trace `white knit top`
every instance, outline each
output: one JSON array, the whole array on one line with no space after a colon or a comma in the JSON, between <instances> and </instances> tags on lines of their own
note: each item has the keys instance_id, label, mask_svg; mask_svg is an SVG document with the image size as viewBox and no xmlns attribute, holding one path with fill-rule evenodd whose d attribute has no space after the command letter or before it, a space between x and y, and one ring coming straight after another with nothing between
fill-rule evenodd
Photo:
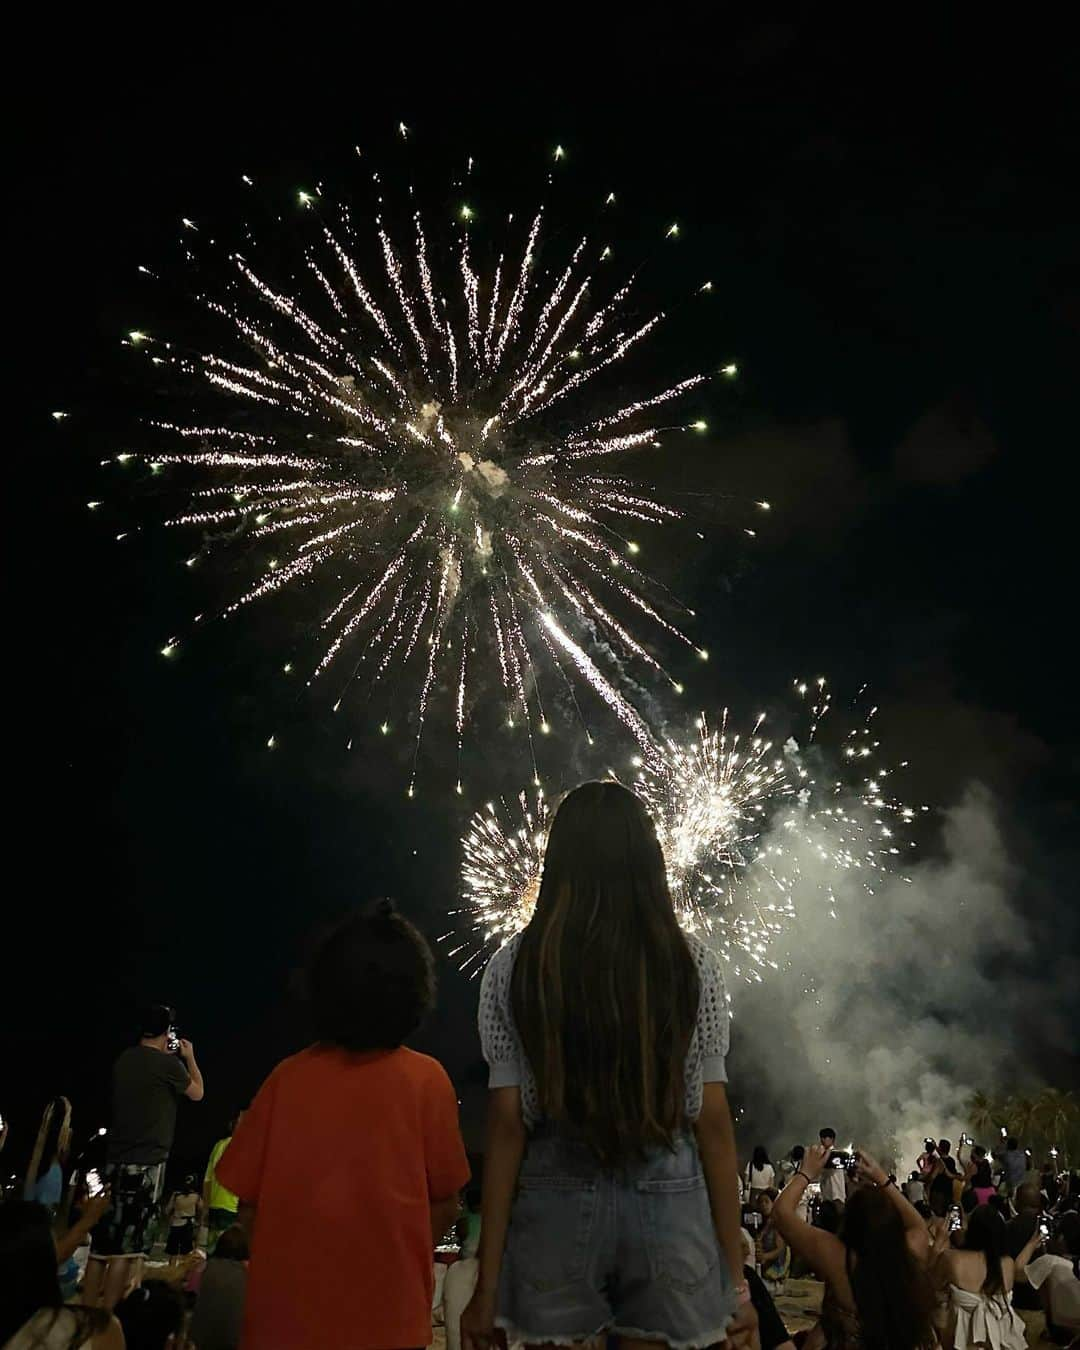
<instances>
[{"instance_id":1,"label":"white knit top","mask_svg":"<svg viewBox=\"0 0 1080 1350\"><path fill-rule=\"evenodd\" d=\"M483 1054L489 1068L489 1087L520 1086L524 1124L531 1131L541 1118L536 1084L513 1019L511 1003L511 979L521 936L517 934L492 957L482 978L478 1014L478 1022ZM729 1044L730 1014L720 958L707 945L690 935L686 939L697 967L700 992L696 1026L692 1036L685 1065L686 1115L691 1122L700 1114L704 1082L727 1082L726 1059Z\"/></svg>"}]
</instances>

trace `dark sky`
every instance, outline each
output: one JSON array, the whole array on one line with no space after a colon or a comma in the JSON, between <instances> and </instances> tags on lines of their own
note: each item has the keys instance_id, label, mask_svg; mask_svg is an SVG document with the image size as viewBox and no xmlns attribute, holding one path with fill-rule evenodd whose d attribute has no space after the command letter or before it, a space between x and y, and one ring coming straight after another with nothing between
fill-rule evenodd
<instances>
[{"instance_id":1,"label":"dark sky","mask_svg":"<svg viewBox=\"0 0 1080 1350\"><path fill-rule=\"evenodd\" d=\"M617 239L629 254L672 218L682 223L681 251L656 279L712 277L717 294L707 319L681 320L665 358L700 352L740 363L740 381L706 397L710 432L659 474L666 490L709 494L712 523L706 549L669 560L670 579L695 602L712 660L692 689L702 706L755 708L798 674L828 673L842 690L871 681L886 730L910 752L918 797L948 805L975 778L995 793L1022 868L1037 858L1044 934L1076 940L1073 507L1076 286L1075 109L1060 34L972 29L956 20L902 35L815 23L624 26L601 43L576 35L580 21L533 11L534 35L417 25L390 33L353 19L303 25L290 32L201 25L185 12L175 33L97 26L43 33L28 51L8 210L9 409L16 412L7 454L9 743L13 745L0 1111L15 1118L18 1162L45 1097L60 1090L74 1097L80 1134L102 1116L108 1065L143 998L175 1001L208 1076L208 1102L183 1120L177 1150L192 1155L301 1035L287 980L311 926L345 904L390 891L433 937L452 903L461 815L434 735L420 801L406 805L400 753L361 735L351 757L324 706L281 691L273 611L164 663L156 651L190 607L175 565L183 545L149 530L126 550L113 541L125 503L103 524L84 504L104 494L98 459L121 448L140 398L118 340L147 319L136 263L170 264L181 214L239 224L241 172L284 193L318 178L347 193L359 141L393 173L397 121L413 127L416 177L447 182L463 153L478 157L486 203L538 197L553 144L569 149L559 206L571 230L602 187L625 202ZM439 1017L418 1041L448 1062L473 1116L478 1098L473 986L446 970ZM725 512L722 494L773 502L769 524L751 547ZM476 763L471 805L506 778L499 746ZM1076 1082L1077 1061L1053 1055L1044 1072ZM269 729L282 741L273 757L262 750Z\"/></svg>"}]
</instances>

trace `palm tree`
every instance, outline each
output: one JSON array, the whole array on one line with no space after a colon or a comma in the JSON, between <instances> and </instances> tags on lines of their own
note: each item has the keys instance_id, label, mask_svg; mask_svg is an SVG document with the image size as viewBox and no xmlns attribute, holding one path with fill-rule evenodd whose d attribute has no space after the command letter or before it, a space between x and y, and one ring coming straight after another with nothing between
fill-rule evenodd
<instances>
[{"instance_id":1,"label":"palm tree","mask_svg":"<svg viewBox=\"0 0 1080 1350\"><path fill-rule=\"evenodd\" d=\"M1005 1118L1003 1123L1007 1128L1009 1135L1018 1137L1022 1145L1030 1147L1032 1132L1037 1122L1037 1106L1032 1098L1019 1096L1010 1098L1004 1105Z\"/></svg>"},{"instance_id":2,"label":"palm tree","mask_svg":"<svg viewBox=\"0 0 1080 1350\"><path fill-rule=\"evenodd\" d=\"M1035 1120L1052 1146L1060 1149L1062 1165L1068 1166L1069 1137L1080 1121L1080 1108L1073 1093L1047 1087L1042 1090L1035 1102Z\"/></svg>"},{"instance_id":3,"label":"palm tree","mask_svg":"<svg viewBox=\"0 0 1080 1350\"><path fill-rule=\"evenodd\" d=\"M972 1128L975 1133L986 1136L993 1135L993 1146L997 1145L997 1133L1004 1115L1000 1103L984 1092L978 1091L972 1095L968 1105L968 1111Z\"/></svg>"}]
</instances>

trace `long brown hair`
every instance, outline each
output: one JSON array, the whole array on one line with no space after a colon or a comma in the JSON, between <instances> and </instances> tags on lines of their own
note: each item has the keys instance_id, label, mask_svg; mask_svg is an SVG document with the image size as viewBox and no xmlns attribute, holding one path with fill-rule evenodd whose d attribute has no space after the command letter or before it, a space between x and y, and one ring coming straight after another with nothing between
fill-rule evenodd
<instances>
[{"instance_id":1,"label":"long brown hair","mask_svg":"<svg viewBox=\"0 0 1080 1350\"><path fill-rule=\"evenodd\" d=\"M537 905L517 951L511 991L514 1019L536 1080L544 1117L585 1140L604 1167L619 1167L656 1145L669 1146L685 1119L684 1062L697 1017L699 984L695 962L676 918L668 888L663 855L650 817L637 797L616 782L587 782L566 795L552 819Z\"/></svg>"},{"instance_id":2,"label":"long brown hair","mask_svg":"<svg viewBox=\"0 0 1080 1350\"><path fill-rule=\"evenodd\" d=\"M976 1207L969 1216L964 1241L964 1249L982 1253L986 1264L986 1275L982 1285L982 1292L991 1295L1003 1293L1006 1287L1002 1267L1002 1258L1006 1253L1006 1224L1000 1213L988 1203Z\"/></svg>"},{"instance_id":3,"label":"long brown hair","mask_svg":"<svg viewBox=\"0 0 1080 1350\"><path fill-rule=\"evenodd\" d=\"M859 1317L862 1343L867 1350L922 1350L936 1344L933 1322L934 1297L928 1273L908 1249L902 1218L888 1197L877 1187L859 1187L853 1192L845 1209L843 1239L846 1249L846 1270Z\"/></svg>"},{"instance_id":4,"label":"long brown hair","mask_svg":"<svg viewBox=\"0 0 1080 1350\"><path fill-rule=\"evenodd\" d=\"M72 1107L67 1097L59 1096L48 1103L43 1114L26 1174L26 1185L31 1188L57 1160L64 1165L70 1145Z\"/></svg>"}]
</instances>

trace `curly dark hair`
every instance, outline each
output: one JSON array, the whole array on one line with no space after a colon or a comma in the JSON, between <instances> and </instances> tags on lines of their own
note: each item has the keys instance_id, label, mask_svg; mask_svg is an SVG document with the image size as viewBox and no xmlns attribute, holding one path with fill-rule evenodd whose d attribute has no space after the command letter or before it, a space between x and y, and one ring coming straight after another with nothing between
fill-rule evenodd
<instances>
[{"instance_id":1,"label":"curly dark hair","mask_svg":"<svg viewBox=\"0 0 1080 1350\"><path fill-rule=\"evenodd\" d=\"M353 912L323 933L313 949L306 971L306 992L317 1040L353 1051L397 1048L419 1025L434 1005L436 986L432 953L423 935L386 900L380 900L367 913Z\"/></svg>"}]
</instances>

